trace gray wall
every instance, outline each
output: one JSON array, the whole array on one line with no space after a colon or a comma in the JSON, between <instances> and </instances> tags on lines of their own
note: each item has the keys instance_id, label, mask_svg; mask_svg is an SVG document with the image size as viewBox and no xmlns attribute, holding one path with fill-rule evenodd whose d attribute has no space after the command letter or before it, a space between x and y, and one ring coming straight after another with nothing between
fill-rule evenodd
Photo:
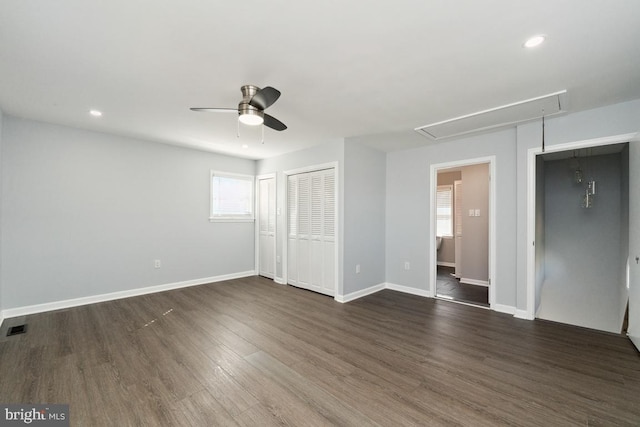
<instances>
[{"instance_id":1,"label":"gray wall","mask_svg":"<svg viewBox=\"0 0 640 427\"><path fill-rule=\"evenodd\" d=\"M3 124L2 165L1 255L3 268L0 275L4 309L76 298L254 270L254 223L209 223L209 170L213 169L254 175L254 161L42 123L5 116ZM162 268L154 269L154 258L162 261Z\"/></svg>"},{"instance_id":2,"label":"gray wall","mask_svg":"<svg viewBox=\"0 0 640 427\"><path fill-rule=\"evenodd\" d=\"M386 243L386 273L388 282L424 291L428 290L428 274L430 262L436 258L434 253L430 259L429 242L434 236L429 235L431 213L429 208L430 166L447 162L464 161L494 155L496 159L496 200L497 245L496 249L497 265L495 288L495 303L507 306L516 306L516 289L514 285L516 278L516 180L516 165L514 161L516 155L515 130L511 129L442 143L430 144L425 139L425 146L417 149L387 153ZM410 261L411 270L404 270L404 261Z\"/></svg>"},{"instance_id":3,"label":"gray wall","mask_svg":"<svg viewBox=\"0 0 640 427\"><path fill-rule=\"evenodd\" d=\"M455 238L444 237L442 241L441 247L437 254L437 261L440 262L451 264L455 263ZM438 185L454 185L455 180L461 180L462 176L461 171L455 172L440 172L437 177ZM455 230L455 223L454 228Z\"/></svg>"},{"instance_id":4,"label":"gray wall","mask_svg":"<svg viewBox=\"0 0 640 427\"><path fill-rule=\"evenodd\" d=\"M338 251L338 273L337 294L343 294L343 273L342 262L343 258L344 212L344 141L335 141L311 148L290 153L284 155L257 161L256 166L256 175L276 173L276 190L277 208L281 214L277 216L276 247L276 260L276 275L275 280L281 283L284 281L283 274L284 246L286 242L286 178L283 172L296 169L329 163L338 162L338 192L337 196L338 206L338 230L339 234Z\"/></svg>"},{"instance_id":5,"label":"gray wall","mask_svg":"<svg viewBox=\"0 0 640 427\"><path fill-rule=\"evenodd\" d=\"M355 142L346 142L345 147L344 198L344 295L354 292L385 282L385 207L386 156L383 152L367 147ZM357 275L355 268L359 264L362 270Z\"/></svg>"},{"instance_id":6,"label":"gray wall","mask_svg":"<svg viewBox=\"0 0 640 427\"><path fill-rule=\"evenodd\" d=\"M597 181L597 191L592 209L581 208L581 202L584 191L582 185L574 183L572 173L567 160L545 161L545 216L544 221L545 257L545 276L539 312L539 318L619 333L625 308L621 303L621 294L624 288L621 264L621 233L626 231L626 225L622 223L621 168L621 154L588 157L588 166L585 170L585 179L592 177Z\"/></svg>"},{"instance_id":7,"label":"gray wall","mask_svg":"<svg viewBox=\"0 0 640 427\"><path fill-rule=\"evenodd\" d=\"M466 166L462 169L462 219L461 278L461 283L469 279L473 281L488 282L489 260L489 165L485 164ZM469 210L480 210L480 216L469 216Z\"/></svg>"}]
</instances>

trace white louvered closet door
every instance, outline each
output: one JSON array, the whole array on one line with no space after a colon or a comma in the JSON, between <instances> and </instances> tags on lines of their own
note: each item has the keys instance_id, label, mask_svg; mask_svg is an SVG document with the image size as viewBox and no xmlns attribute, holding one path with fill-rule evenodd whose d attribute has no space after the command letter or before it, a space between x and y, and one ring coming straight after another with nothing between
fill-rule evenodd
<instances>
[{"instance_id":1,"label":"white louvered closet door","mask_svg":"<svg viewBox=\"0 0 640 427\"><path fill-rule=\"evenodd\" d=\"M334 296L335 292L335 180L334 169L323 170L289 176L288 181L288 282L293 285L325 294Z\"/></svg>"},{"instance_id":2,"label":"white louvered closet door","mask_svg":"<svg viewBox=\"0 0 640 427\"><path fill-rule=\"evenodd\" d=\"M259 275L274 279L275 273L275 250L276 228L276 190L274 178L267 178L258 180L258 191L259 205L258 209L259 225Z\"/></svg>"}]
</instances>

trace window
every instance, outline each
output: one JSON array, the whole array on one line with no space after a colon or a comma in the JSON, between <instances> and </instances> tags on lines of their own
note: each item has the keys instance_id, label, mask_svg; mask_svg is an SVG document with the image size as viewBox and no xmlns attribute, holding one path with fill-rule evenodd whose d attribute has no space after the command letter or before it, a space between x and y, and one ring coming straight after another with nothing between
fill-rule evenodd
<instances>
[{"instance_id":1,"label":"window","mask_svg":"<svg viewBox=\"0 0 640 427\"><path fill-rule=\"evenodd\" d=\"M453 237L453 186L449 185L437 185L436 208L436 235L438 236Z\"/></svg>"},{"instance_id":2,"label":"window","mask_svg":"<svg viewBox=\"0 0 640 427\"><path fill-rule=\"evenodd\" d=\"M253 209L254 201L253 191L254 187L254 178L253 176L211 171L211 204L210 221L233 222L254 221Z\"/></svg>"}]
</instances>

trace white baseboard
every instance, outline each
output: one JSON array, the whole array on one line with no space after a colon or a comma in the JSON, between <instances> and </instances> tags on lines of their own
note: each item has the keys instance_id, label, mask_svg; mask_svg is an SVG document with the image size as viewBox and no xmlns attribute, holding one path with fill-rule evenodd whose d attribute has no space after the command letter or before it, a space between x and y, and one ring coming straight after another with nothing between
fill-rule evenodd
<instances>
[{"instance_id":1,"label":"white baseboard","mask_svg":"<svg viewBox=\"0 0 640 427\"><path fill-rule=\"evenodd\" d=\"M0 312L0 329L1 329L3 321L4 321L4 313L1 309Z\"/></svg>"},{"instance_id":2,"label":"white baseboard","mask_svg":"<svg viewBox=\"0 0 640 427\"><path fill-rule=\"evenodd\" d=\"M495 311L512 315L514 315L516 311L516 307L500 304L493 304L491 308Z\"/></svg>"},{"instance_id":3,"label":"white baseboard","mask_svg":"<svg viewBox=\"0 0 640 427\"><path fill-rule=\"evenodd\" d=\"M464 283L467 284L480 286L489 287L489 283L490 282L481 280L466 278L460 278L460 283Z\"/></svg>"},{"instance_id":4,"label":"white baseboard","mask_svg":"<svg viewBox=\"0 0 640 427\"><path fill-rule=\"evenodd\" d=\"M526 310L515 309L514 317L521 319L530 320L534 320L535 317L530 315L529 314Z\"/></svg>"},{"instance_id":5,"label":"white baseboard","mask_svg":"<svg viewBox=\"0 0 640 427\"><path fill-rule=\"evenodd\" d=\"M278 277L276 277L273 279L275 283L283 285L285 285L287 284L284 278Z\"/></svg>"},{"instance_id":6,"label":"white baseboard","mask_svg":"<svg viewBox=\"0 0 640 427\"><path fill-rule=\"evenodd\" d=\"M390 283L386 283L385 289L389 289L413 295L425 297L432 297L428 290L421 289Z\"/></svg>"},{"instance_id":7,"label":"white baseboard","mask_svg":"<svg viewBox=\"0 0 640 427\"><path fill-rule=\"evenodd\" d=\"M413 295L425 297L431 297L428 290L418 289L411 287L384 282L386 283L378 284L359 291L353 292L346 295L336 295L335 300L342 303L346 303L360 298L380 291L386 289L393 290Z\"/></svg>"},{"instance_id":8,"label":"white baseboard","mask_svg":"<svg viewBox=\"0 0 640 427\"><path fill-rule=\"evenodd\" d=\"M185 281L146 287L91 296L26 306L2 310L0 318L8 318L38 313L68 308L90 304L114 300L136 296L160 292L187 287L194 286L252 276L256 275L254 270L242 272Z\"/></svg>"},{"instance_id":9,"label":"white baseboard","mask_svg":"<svg viewBox=\"0 0 640 427\"><path fill-rule=\"evenodd\" d=\"M638 351L640 351L640 337L639 337L634 334L633 335L628 333L627 332L627 336L632 342Z\"/></svg>"},{"instance_id":10,"label":"white baseboard","mask_svg":"<svg viewBox=\"0 0 640 427\"><path fill-rule=\"evenodd\" d=\"M381 283L361 290L344 295L337 295L333 298L337 301L341 303L346 303L363 297L380 291L385 289L385 283Z\"/></svg>"},{"instance_id":11,"label":"white baseboard","mask_svg":"<svg viewBox=\"0 0 640 427\"><path fill-rule=\"evenodd\" d=\"M454 267L456 266L455 263L442 261L438 261L437 264L439 266L450 267Z\"/></svg>"}]
</instances>

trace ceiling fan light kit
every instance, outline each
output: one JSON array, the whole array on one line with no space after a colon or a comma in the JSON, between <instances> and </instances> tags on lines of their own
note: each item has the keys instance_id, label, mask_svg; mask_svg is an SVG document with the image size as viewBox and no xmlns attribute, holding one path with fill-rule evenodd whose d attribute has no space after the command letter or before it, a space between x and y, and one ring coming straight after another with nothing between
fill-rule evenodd
<instances>
[{"instance_id":1,"label":"ceiling fan light kit","mask_svg":"<svg viewBox=\"0 0 640 427\"><path fill-rule=\"evenodd\" d=\"M245 107L239 107L239 118L240 122L244 124L253 126L263 124L264 120L264 113L252 107L249 106Z\"/></svg>"}]
</instances>

